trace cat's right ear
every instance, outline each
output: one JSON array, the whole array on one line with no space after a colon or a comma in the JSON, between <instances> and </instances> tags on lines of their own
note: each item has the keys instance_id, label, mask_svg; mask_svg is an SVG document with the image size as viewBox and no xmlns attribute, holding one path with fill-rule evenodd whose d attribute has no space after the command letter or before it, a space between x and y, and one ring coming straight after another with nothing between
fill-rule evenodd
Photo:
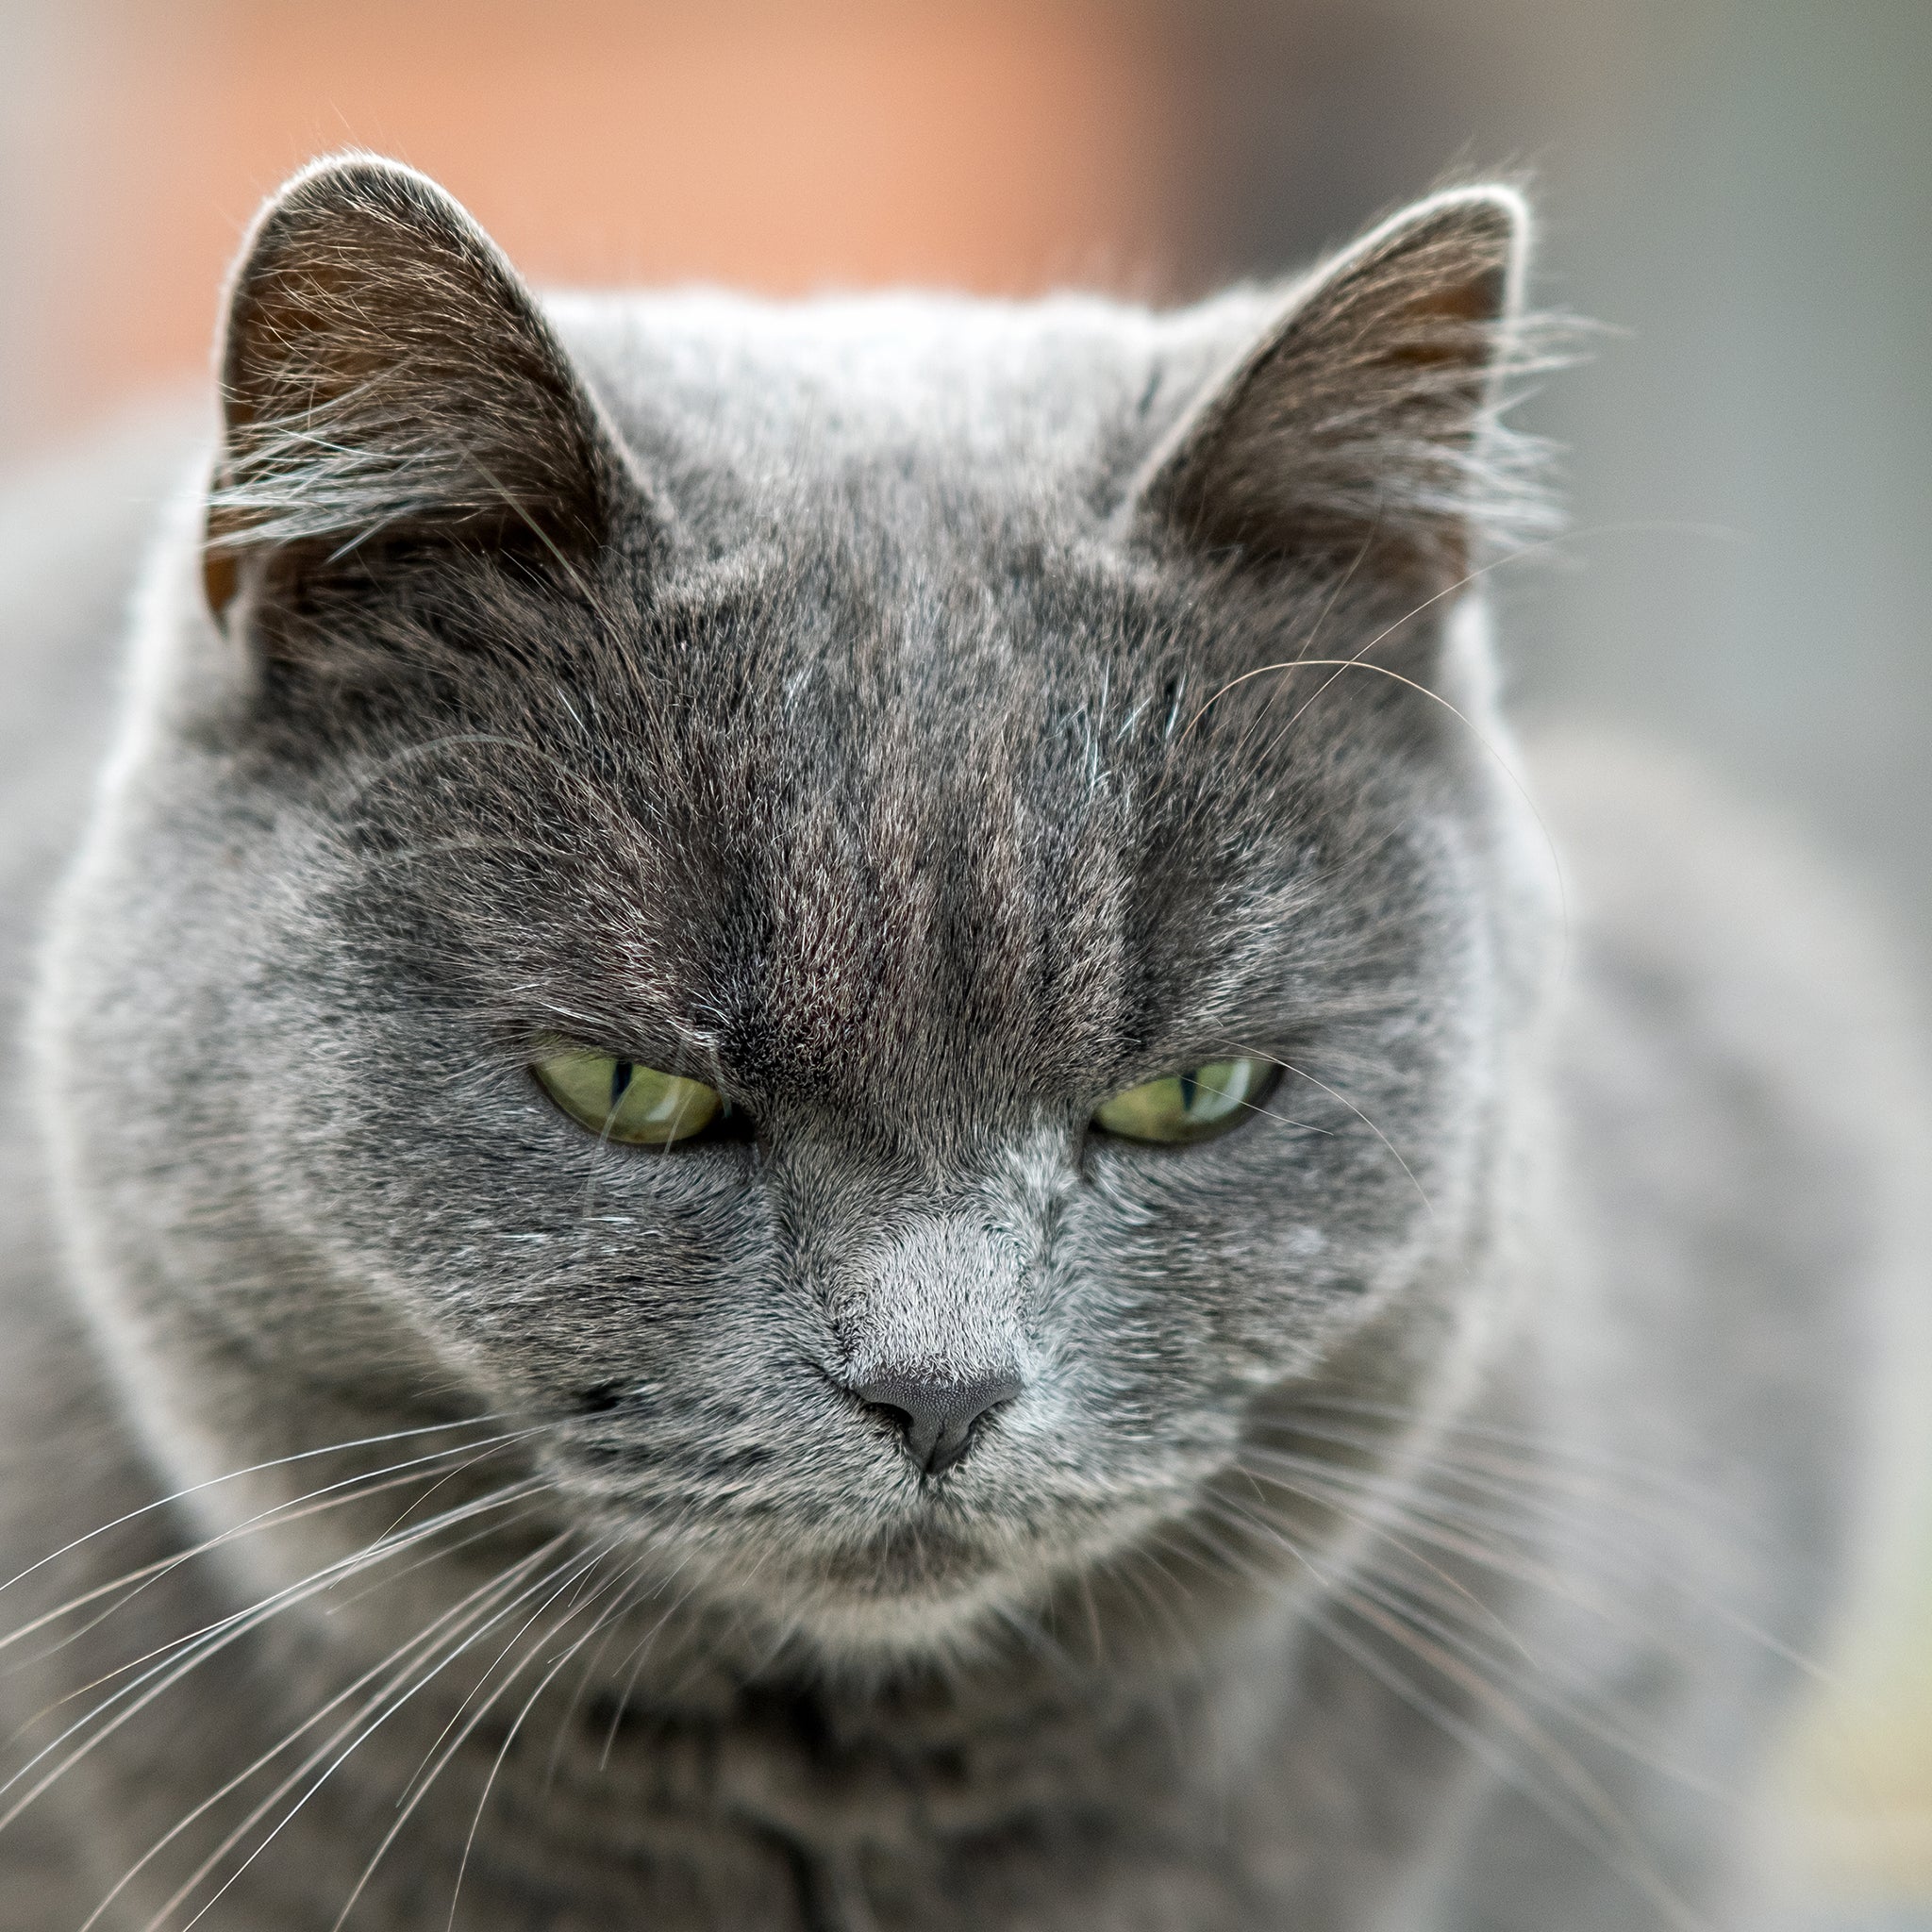
<instances>
[{"instance_id":1,"label":"cat's right ear","mask_svg":"<svg viewBox=\"0 0 1932 1932\"><path fill-rule=\"evenodd\" d=\"M224 619L244 584L282 591L345 566L365 569L372 555L396 542L516 543L571 572L606 541L638 494L614 437L517 273L466 212L435 184L408 168L370 156L325 159L293 177L258 217L232 279L220 362L224 424L207 518L204 575L210 610Z\"/></svg>"}]
</instances>

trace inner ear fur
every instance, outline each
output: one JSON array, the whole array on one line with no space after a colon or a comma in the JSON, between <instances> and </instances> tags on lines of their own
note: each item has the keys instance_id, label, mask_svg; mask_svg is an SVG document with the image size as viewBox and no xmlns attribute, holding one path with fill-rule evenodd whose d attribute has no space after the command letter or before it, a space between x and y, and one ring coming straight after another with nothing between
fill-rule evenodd
<instances>
[{"instance_id":1,"label":"inner ear fur","mask_svg":"<svg viewBox=\"0 0 1932 1932\"><path fill-rule=\"evenodd\" d=\"M481 542L525 538L568 560L608 538L627 477L613 437L527 290L497 248L452 197L413 170L375 157L349 156L318 162L290 181L258 217L232 278L220 359L224 427L208 510L205 571L209 605L219 617L229 606L249 558L273 558L298 574L382 540L458 535Z\"/></svg>"},{"instance_id":2,"label":"inner ear fur","mask_svg":"<svg viewBox=\"0 0 1932 1932\"><path fill-rule=\"evenodd\" d=\"M1371 568L1435 588L1459 579L1479 536L1541 525L1544 512L1527 482L1524 444L1496 422L1503 376L1519 359L1528 213L1521 195L1507 187L1483 186L1439 192L1383 224L1297 288L1274 320L1180 423L1144 470L1129 506L1138 525L1188 546L1263 559Z\"/></svg>"}]
</instances>

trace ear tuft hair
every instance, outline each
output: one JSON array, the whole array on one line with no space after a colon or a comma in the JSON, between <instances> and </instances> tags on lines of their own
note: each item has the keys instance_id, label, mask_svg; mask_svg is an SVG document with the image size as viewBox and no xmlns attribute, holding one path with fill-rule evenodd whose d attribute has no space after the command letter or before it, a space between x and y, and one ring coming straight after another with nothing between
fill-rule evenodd
<instances>
[{"instance_id":1,"label":"ear tuft hair","mask_svg":"<svg viewBox=\"0 0 1932 1932\"><path fill-rule=\"evenodd\" d=\"M1555 525L1552 507L1538 486L1541 450L1499 421L1511 378L1553 361L1521 310L1529 211L1513 188L1483 186L1441 192L1387 221L1297 288L1284 311L1157 452L1134 495L1138 517L1188 543L1276 559L1352 559L1372 549L1381 568L1452 582L1479 542L1532 534Z\"/></svg>"},{"instance_id":2,"label":"ear tuft hair","mask_svg":"<svg viewBox=\"0 0 1932 1932\"><path fill-rule=\"evenodd\" d=\"M580 552L607 531L623 461L567 358L510 265L458 204L425 177L395 162L358 154L320 161L292 178L258 217L232 281L220 366L225 427L208 513L208 601L219 613L234 591L240 558L267 546L313 557L348 550L376 536L461 532L480 539L521 529L560 553Z\"/></svg>"}]
</instances>

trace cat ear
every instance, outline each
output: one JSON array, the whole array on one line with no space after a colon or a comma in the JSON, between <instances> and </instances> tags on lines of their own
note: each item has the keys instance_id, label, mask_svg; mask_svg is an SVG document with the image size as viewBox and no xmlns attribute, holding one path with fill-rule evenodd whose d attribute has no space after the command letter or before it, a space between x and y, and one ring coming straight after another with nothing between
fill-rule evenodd
<instances>
[{"instance_id":1,"label":"cat ear","mask_svg":"<svg viewBox=\"0 0 1932 1932\"><path fill-rule=\"evenodd\" d=\"M205 574L209 608L222 616L251 559L272 559L281 576L325 567L374 540L459 537L474 542L532 542L563 561L587 554L608 534L627 480L621 456L564 352L508 261L454 200L414 170L370 156L325 159L293 177L259 216L233 277L220 362L225 425L208 514Z\"/></svg>"},{"instance_id":2,"label":"cat ear","mask_svg":"<svg viewBox=\"0 0 1932 1932\"><path fill-rule=\"evenodd\" d=\"M1514 357L1527 226L1527 208L1512 189L1486 186L1440 192L1384 223L1310 279L1224 378L1215 385L1158 450L1132 498L1134 516L1191 546L1268 559L1372 565L1442 586L1460 577L1478 532L1537 520L1537 506L1523 483L1522 446L1495 423L1500 377Z\"/></svg>"}]
</instances>

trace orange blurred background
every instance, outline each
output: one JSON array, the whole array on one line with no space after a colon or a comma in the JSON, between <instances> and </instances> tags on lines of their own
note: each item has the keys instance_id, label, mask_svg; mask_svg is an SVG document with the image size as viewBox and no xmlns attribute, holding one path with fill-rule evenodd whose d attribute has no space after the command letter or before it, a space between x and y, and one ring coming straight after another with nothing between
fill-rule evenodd
<instances>
[{"instance_id":1,"label":"orange blurred background","mask_svg":"<svg viewBox=\"0 0 1932 1932\"><path fill-rule=\"evenodd\" d=\"M536 280L553 283L708 279L788 294L837 284L935 283L1019 294L1067 282L1166 293L1190 185L1162 15L1122 6L996 0L933 9L865 0L837 6L594 4L566 8L354 1L325 7L198 0L185 6L102 8L96 35L46 23L44 84L67 103L24 129L25 165L89 212L40 262L37 388L19 404L12 440L25 443L206 361L222 276L256 205L314 153L357 145L400 156L445 182Z\"/></svg>"}]
</instances>

